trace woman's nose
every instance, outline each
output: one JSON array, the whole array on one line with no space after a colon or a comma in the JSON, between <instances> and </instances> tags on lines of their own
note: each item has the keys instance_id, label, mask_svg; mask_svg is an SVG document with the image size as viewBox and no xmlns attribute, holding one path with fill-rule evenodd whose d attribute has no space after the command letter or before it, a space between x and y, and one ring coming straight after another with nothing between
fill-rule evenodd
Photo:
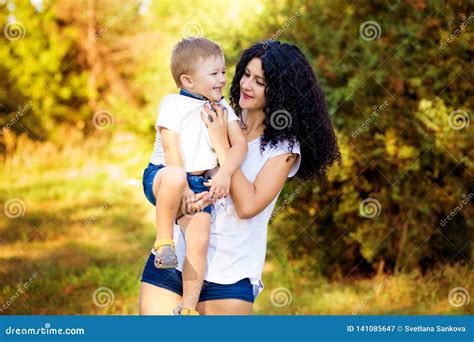
<instances>
[{"instance_id":1,"label":"woman's nose","mask_svg":"<svg viewBox=\"0 0 474 342\"><path fill-rule=\"evenodd\" d=\"M247 90L245 91L251 90L251 83L249 82L250 80L250 78L247 78L242 84L242 86L241 86L243 90Z\"/></svg>"}]
</instances>

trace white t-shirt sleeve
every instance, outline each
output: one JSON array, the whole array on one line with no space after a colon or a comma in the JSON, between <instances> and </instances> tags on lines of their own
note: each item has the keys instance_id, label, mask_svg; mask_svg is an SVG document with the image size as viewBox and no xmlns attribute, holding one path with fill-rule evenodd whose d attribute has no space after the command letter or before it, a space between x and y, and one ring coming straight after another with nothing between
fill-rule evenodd
<instances>
[{"instance_id":1,"label":"white t-shirt sleeve","mask_svg":"<svg viewBox=\"0 0 474 342\"><path fill-rule=\"evenodd\" d=\"M174 132L179 133L180 129L181 119L180 112L178 109L178 104L175 97L170 95L164 97L160 104L158 112L158 118L154 127L158 130L160 126L161 127L166 128Z\"/></svg>"},{"instance_id":2,"label":"white t-shirt sleeve","mask_svg":"<svg viewBox=\"0 0 474 342\"><path fill-rule=\"evenodd\" d=\"M225 99L222 99L221 102L222 105L227 109L228 113L228 123L232 122L233 121L238 121L239 119L232 108Z\"/></svg>"},{"instance_id":3,"label":"white t-shirt sleeve","mask_svg":"<svg viewBox=\"0 0 474 342\"><path fill-rule=\"evenodd\" d=\"M299 168L301 163L301 159L300 144L297 142L295 142L292 149L292 153L296 154L297 158L293 166L288 175L288 178L295 176ZM277 146L271 149L270 154L268 159L279 156L281 155L290 153L289 149L289 145L288 141L283 141L285 142L279 142Z\"/></svg>"}]
</instances>

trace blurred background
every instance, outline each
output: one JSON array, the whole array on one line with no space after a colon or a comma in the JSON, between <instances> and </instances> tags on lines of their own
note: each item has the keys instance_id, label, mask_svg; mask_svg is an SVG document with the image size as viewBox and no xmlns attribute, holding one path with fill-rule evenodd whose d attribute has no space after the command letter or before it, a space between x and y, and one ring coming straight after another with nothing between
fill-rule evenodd
<instances>
[{"instance_id":1,"label":"blurred background","mask_svg":"<svg viewBox=\"0 0 474 342\"><path fill-rule=\"evenodd\" d=\"M473 289L472 254L474 166L472 111L474 102L473 75L474 6L469 1L441 0L306 1L288 0L259 1L41 0L0 0L0 203L3 209L0 221L0 314L136 314L140 275L154 239L154 210L142 193L141 176L151 154L158 103L165 94L177 91L169 69L170 48L185 36L204 36L219 43L225 51L229 85L241 51L257 41L272 39L297 44L311 62L325 92L343 157L342 164L329 170L328 182L289 182L281 194L270 223L267 256L263 278L266 288L255 304L255 314L356 314L473 314L471 296Z\"/></svg>"}]
</instances>

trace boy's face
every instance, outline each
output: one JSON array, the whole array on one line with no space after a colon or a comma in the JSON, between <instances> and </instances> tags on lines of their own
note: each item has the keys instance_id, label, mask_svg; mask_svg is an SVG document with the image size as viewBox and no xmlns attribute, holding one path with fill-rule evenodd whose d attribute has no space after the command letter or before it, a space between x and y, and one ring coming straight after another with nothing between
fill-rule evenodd
<instances>
[{"instance_id":1,"label":"boy's face","mask_svg":"<svg viewBox=\"0 0 474 342\"><path fill-rule=\"evenodd\" d=\"M196 71L189 76L191 81L186 88L192 92L206 97L207 98L212 101L221 101L223 89L226 84L225 71L225 61L223 56L212 56L197 62Z\"/></svg>"}]
</instances>

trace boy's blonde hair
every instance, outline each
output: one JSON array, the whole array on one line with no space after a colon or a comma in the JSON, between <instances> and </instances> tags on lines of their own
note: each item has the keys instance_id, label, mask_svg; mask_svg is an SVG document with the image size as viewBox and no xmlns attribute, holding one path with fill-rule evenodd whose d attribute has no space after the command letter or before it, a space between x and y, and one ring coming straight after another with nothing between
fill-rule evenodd
<instances>
[{"instance_id":1,"label":"boy's blonde hair","mask_svg":"<svg viewBox=\"0 0 474 342\"><path fill-rule=\"evenodd\" d=\"M182 84L179 77L184 74L190 74L194 72L196 68L196 62L201 61L212 56L223 56L223 51L219 45L205 38L199 37L188 37L177 43L173 49L171 57L171 71L177 86L182 88Z\"/></svg>"}]
</instances>

